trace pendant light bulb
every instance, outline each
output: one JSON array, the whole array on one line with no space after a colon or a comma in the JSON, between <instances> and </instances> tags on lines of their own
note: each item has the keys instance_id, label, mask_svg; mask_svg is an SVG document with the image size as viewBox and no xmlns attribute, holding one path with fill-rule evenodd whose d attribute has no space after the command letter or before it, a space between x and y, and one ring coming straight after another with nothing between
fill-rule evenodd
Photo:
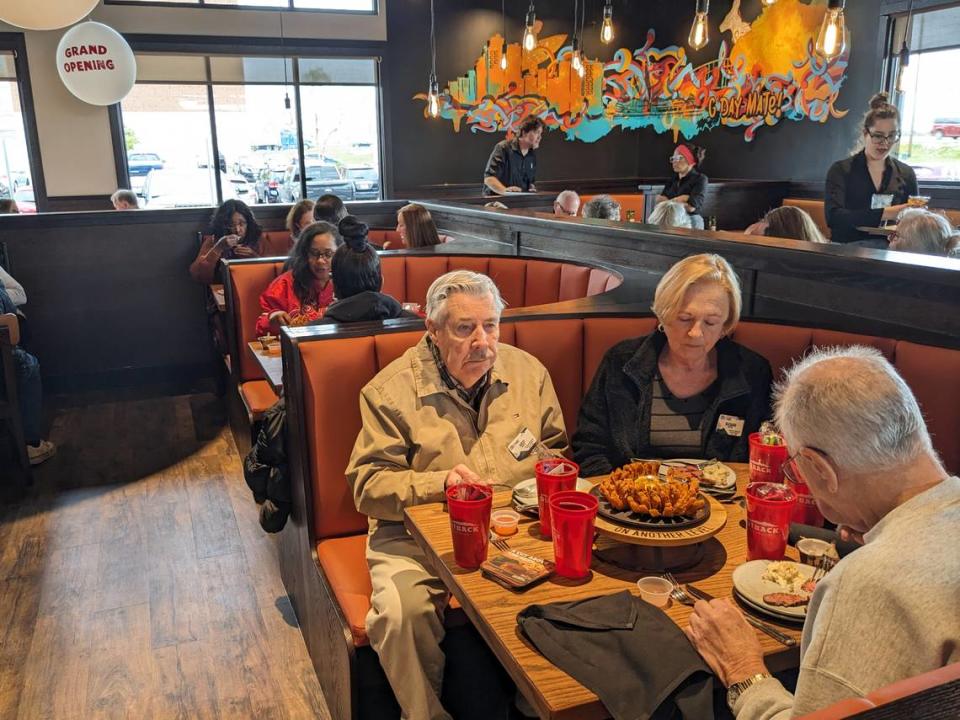
<instances>
[{"instance_id":1,"label":"pendant light bulb","mask_svg":"<svg viewBox=\"0 0 960 720\"><path fill-rule=\"evenodd\" d=\"M910 62L910 52L905 39L898 54L898 71L896 87L897 91L901 93L906 92L906 71Z\"/></svg>"},{"instance_id":2,"label":"pendant light bulb","mask_svg":"<svg viewBox=\"0 0 960 720\"><path fill-rule=\"evenodd\" d=\"M501 57L500 66L501 70L506 71L508 67L508 63L506 49L505 45Z\"/></svg>"},{"instance_id":3,"label":"pendant light bulb","mask_svg":"<svg viewBox=\"0 0 960 720\"><path fill-rule=\"evenodd\" d=\"M439 115L439 92L438 83L435 75L431 74L429 82L428 97L428 109L429 115L433 118L437 118Z\"/></svg>"},{"instance_id":4,"label":"pendant light bulb","mask_svg":"<svg viewBox=\"0 0 960 720\"><path fill-rule=\"evenodd\" d=\"M523 47L528 52L534 50L537 44L537 37L534 28L536 19L534 4L532 0L526 16L524 36L523 37Z\"/></svg>"},{"instance_id":5,"label":"pendant light bulb","mask_svg":"<svg viewBox=\"0 0 960 720\"><path fill-rule=\"evenodd\" d=\"M700 50L708 44L709 40L709 34L707 12L696 12L688 38L688 45L695 50Z\"/></svg>"},{"instance_id":6,"label":"pendant light bulb","mask_svg":"<svg viewBox=\"0 0 960 720\"><path fill-rule=\"evenodd\" d=\"M818 36L816 44L816 51L827 60L832 60L841 54L845 48L845 31L844 0L829 0L828 5Z\"/></svg>"},{"instance_id":7,"label":"pendant light bulb","mask_svg":"<svg viewBox=\"0 0 960 720\"><path fill-rule=\"evenodd\" d=\"M612 0L608 0L603 11L603 19L601 31L601 41L605 44L609 44L614 39L614 31L612 19Z\"/></svg>"},{"instance_id":8,"label":"pendant light bulb","mask_svg":"<svg viewBox=\"0 0 960 720\"><path fill-rule=\"evenodd\" d=\"M583 65L580 51L578 38L574 37L572 41L572 48L571 67L582 76L583 74Z\"/></svg>"},{"instance_id":9,"label":"pendant light bulb","mask_svg":"<svg viewBox=\"0 0 960 720\"><path fill-rule=\"evenodd\" d=\"M762 4L765 6L771 6L775 4L776 0L762 0Z\"/></svg>"}]
</instances>

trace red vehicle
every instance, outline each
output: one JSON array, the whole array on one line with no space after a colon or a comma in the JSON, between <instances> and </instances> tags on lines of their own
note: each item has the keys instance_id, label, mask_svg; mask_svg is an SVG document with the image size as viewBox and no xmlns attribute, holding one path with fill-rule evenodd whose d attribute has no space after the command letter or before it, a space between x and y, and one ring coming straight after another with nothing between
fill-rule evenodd
<instances>
[{"instance_id":1,"label":"red vehicle","mask_svg":"<svg viewBox=\"0 0 960 720\"><path fill-rule=\"evenodd\" d=\"M35 201L34 191L32 186L23 186L14 192L14 199L21 214L35 214L37 211Z\"/></svg>"},{"instance_id":2,"label":"red vehicle","mask_svg":"<svg viewBox=\"0 0 960 720\"><path fill-rule=\"evenodd\" d=\"M956 139L960 138L960 117L942 118L935 119L931 132L934 137L939 139L946 137Z\"/></svg>"}]
</instances>

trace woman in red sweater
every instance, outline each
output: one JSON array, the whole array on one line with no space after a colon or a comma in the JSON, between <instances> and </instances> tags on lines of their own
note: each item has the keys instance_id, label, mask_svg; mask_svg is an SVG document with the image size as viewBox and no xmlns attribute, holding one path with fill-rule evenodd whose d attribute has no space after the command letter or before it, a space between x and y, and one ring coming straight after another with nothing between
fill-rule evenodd
<instances>
[{"instance_id":1,"label":"woman in red sweater","mask_svg":"<svg viewBox=\"0 0 960 720\"><path fill-rule=\"evenodd\" d=\"M256 328L257 335L277 334L282 325L300 326L323 317L326 307L334 301L334 287L331 281L331 262L336 249L343 243L337 228L330 223L317 222L303 230L291 256L291 269L277 277L260 297L260 303L264 312L258 317Z\"/></svg>"}]
</instances>

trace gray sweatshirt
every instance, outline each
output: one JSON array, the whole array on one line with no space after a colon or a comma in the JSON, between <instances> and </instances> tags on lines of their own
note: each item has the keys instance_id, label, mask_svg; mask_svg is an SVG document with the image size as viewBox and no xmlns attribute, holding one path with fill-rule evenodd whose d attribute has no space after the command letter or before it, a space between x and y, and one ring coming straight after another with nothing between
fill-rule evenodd
<instances>
[{"instance_id":1,"label":"gray sweatshirt","mask_svg":"<svg viewBox=\"0 0 960 720\"><path fill-rule=\"evenodd\" d=\"M842 560L819 584L811 599L801 639L801 663L796 695L792 695L773 678L752 685L739 698L733 710L738 720L781 720L801 716L848 697L863 696L888 684L960 661L960 478L952 477L896 507L865 535L865 545Z\"/></svg>"},{"instance_id":2,"label":"gray sweatshirt","mask_svg":"<svg viewBox=\"0 0 960 720\"><path fill-rule=\"evenodd\" d=\"M8 273L0 266L0 285L5 289L13 303L18 306L23 305L27 302L26 294L22 286Z\"/></svg>"}]
</instances>

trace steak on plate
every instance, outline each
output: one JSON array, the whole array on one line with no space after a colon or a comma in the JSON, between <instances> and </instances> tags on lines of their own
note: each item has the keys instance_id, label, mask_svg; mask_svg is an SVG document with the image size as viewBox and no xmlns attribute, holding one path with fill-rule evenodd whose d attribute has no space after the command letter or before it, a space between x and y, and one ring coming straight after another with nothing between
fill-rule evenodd
<instances>
[{"instance_id":1,"label":"steak on plate","mask_svg":"<svg viewBox=\"0 0 960 720\"><path fill-rule=\"evenodd\" d=\"M789 593L770 593L763 596L763 602L768 605L780 607L798 607L807 605L809 600L809 596Z\"/></svg>"}]
</instances>

